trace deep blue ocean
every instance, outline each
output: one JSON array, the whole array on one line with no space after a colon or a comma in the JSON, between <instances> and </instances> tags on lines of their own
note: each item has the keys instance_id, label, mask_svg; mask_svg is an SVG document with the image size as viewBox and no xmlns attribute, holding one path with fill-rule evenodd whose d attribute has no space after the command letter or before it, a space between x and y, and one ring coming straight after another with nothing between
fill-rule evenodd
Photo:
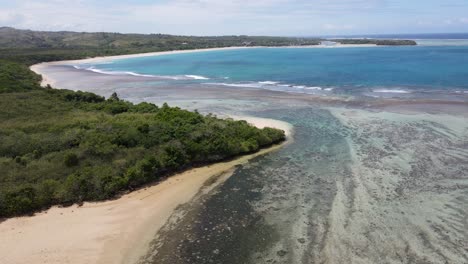
<instances>
[{"instance_id":1,"label":"deep blue ocean","mask_svg":"<svg viewBox=\"0 0 468 264\"><path fill-rule=\"evenodd\" d=\"M391 47L327 48L261 48L208 51L114 60L107 63L79 65L80 68L84 68L105 74L124 74L151 77L159 77L169 84L189 83L208 85L217 85L278 90L291 92L324 94L331 93L341 93L364 92L401 94L417 92L445 92L467 94L468 90L468 45L446 45L446 42L439 40L438 45L430 45Z\"/></svg>"}]
</instances>

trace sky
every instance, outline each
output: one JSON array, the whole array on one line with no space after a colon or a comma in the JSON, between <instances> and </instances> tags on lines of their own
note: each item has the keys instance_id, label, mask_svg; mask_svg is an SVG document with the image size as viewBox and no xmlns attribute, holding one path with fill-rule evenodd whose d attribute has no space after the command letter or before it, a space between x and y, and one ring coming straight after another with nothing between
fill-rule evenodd
<instances>
[{"instance_id":1,"label":"sky","mask_svg":"<svg viewBox=\"0 0 468 264\"><path fill-rule=\"evenodd\" d=\"M161 33L187 35L259 35L302 36L410 33L468 33L468 0L152 0L42 0L30 1L0 0L0 26L7 26L24 29L55 31L65 30L94 32L98 31L132 33Z\"/></svg>"}]
</instances>

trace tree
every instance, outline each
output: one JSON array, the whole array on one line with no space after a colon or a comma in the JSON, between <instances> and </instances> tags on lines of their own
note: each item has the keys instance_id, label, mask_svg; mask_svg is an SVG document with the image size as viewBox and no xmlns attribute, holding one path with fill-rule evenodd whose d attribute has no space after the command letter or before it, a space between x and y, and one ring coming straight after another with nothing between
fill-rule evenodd
<instances>
[{"instance_id":1,"label":"tree","mask_svg":"<svg viewBox=\"0 0 468 264\"><path fill-rule=\"evenodd\" d=\"M70 167L77 166L79 162L78 156L74 153L67 153L64 158L64 164L68 167Z\"/></svg>"},{"instance_id":2,"label":"tree","mask_svg":"<svg viewBox=\"0 0 468 264\"><path fill-rule=\"evenodd\" d=\"M111 101L120 101L120 99L117 94L116 92L113 92L109 99Z\"/></svg>"}]
</instances>

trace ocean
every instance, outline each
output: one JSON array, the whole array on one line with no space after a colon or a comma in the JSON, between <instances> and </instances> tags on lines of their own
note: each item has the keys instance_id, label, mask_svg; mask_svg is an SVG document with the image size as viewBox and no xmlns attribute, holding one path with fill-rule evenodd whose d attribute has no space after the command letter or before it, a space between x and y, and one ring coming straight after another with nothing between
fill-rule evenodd
<instances>
[{"instance_id":1,"label":"ocean","mask_svg":"<svg viewBox=\"0 0 468 264\"><path fill-rule=\"evenodd\" d=\"M263 117L285 121L293 125L294 133L287 146L235 168L225 182L214 188L209 184L190 202L178 208L164 227L155 236L139 263L154 264L263 263L468 263L468 231L467 227L468 210L468 45L451 45L447 39L428 39L425 45L410 47L310 48L262 48L226 50L110 60L106 62L52 65L43 68L44 73L55 81L55 87L90 91L106 96L116 91L122 99L138 102L144 101L159 104L167 101L170 105L226 117L230 115Z\"/></svg>"},{"instance_id":2,"label":"ocean","mask_svg":"<svg viewBox=\"0 0 468 264\"><path fill-rule=\"evenodd\" d=\"M167 84L182 85L180 84L218 85L242 88L255 88L296 93L319 94L325 95L334 94L345 94L375 96L389 95L398 96L410 93L440 93L459 94L468 93L468 45L466 46L439 46L344 48L262 48L200 52L114 60L108 63L77 65L78 67L105 74L128 75L147 77L157 77Z\"/></svg>"}]
</instances>

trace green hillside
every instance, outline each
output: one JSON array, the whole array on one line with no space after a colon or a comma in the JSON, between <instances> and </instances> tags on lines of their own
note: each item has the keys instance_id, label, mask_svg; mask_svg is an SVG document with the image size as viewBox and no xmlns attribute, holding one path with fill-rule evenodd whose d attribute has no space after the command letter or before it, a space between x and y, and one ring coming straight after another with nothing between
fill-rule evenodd
<instances>
[{"instance_id":1,"label":"green hillside","mask_svg":"<svg viewBox=\"0 0 468 264\"><path fill-rule=\"evenodd\" d=\"M256 46L254 45L269 46L304 45L310 45L319 44L318 39L275 37L253 36L228 36L206 37L184 36L157 34L132 34L110 33L101 32L99 33L74 32L49 32L41 31L21 30L5 27L0 28L0 47L7 48L74 48L78 47L93 48L139 48L148 47L165 50L170 49L186 49L216 47L235 46Z\"/></svg>"}]
</instances>

